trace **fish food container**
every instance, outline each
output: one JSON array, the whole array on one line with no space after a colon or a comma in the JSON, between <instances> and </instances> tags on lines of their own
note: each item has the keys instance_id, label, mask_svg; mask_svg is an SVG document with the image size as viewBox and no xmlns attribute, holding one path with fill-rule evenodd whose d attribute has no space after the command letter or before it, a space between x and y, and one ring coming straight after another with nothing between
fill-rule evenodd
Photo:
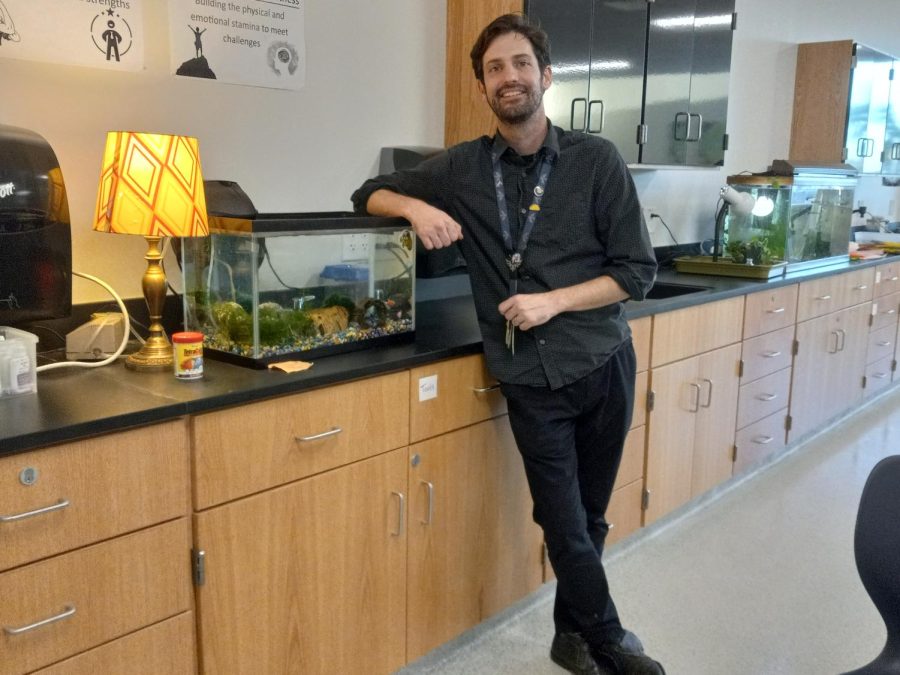
<instances>
[{"instance_id":1,"label":"fish food container","mask_svg":"<svg viewBox=\"0 0 900 675\"><path fill-rule=\"evenodd\" d=\"M415 330L415 237L406 219L376 217L340 212L322 213L258 214L252 218L210 216L210 237L183 239L182 266L184 277L184 323L186 330L202 333L206 357L262 368L272 362L291 359L309 359L394 342L411 341Z\"/></svg>"},{"instance_id":2,"label":"fish food container","mask_svg":"<svg viewBox=\"0 0 900 675\"><path fill-rule=\"evenodd\" d=\"M172 339L174 354L174 374L177 379L186 380L200 379L203 375L203 334L199 332L179 332L172 335Z\"/></svg>"},{"instance_id":3,"label":"fish food container","mask_svg":"<svg viewBox=\"0 0 900 675\"><path fill-rule=\"evenodd\" d=\"M37 392L36 361L36 345L39 337L28 332L9 327L0 326L0 398Z\"/></svg>"}]
</instances>

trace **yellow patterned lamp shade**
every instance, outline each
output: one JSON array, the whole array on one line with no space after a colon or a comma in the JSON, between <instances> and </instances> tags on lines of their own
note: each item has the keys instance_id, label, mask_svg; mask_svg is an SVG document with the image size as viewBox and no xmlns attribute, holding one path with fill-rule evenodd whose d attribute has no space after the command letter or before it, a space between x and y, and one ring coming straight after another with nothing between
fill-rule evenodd
<instances>
[{"instance_id":1,"label":"yellow patterned lamp shade","mask_svg":"<svg viewBox=\"0 0 900 675\"><path fill-rule=\"evenodd\" d=\"M126 132L109 132L105 147L93 229L97 231L158 237L183 237L204 236L209 233L208 221L197 139L185 136Z\"/></svg>"},{"instance_id":2,"label":"yellow patterned lamp shade","mask_svg":"<svg viewBox=\"0 0 900 675\"><path fill-rule=\"evenodd\" d=\"M209 227L197 139L184 136L122 132L110 132L107 136L93 227L95 231L140 235L146 237L148 248L145 257L147 268L142 279L142 286L150 317L149 335L142 348L127 358L125 364L128 368L139 371L152 371L173 368L172 348L161 323L167 287L159 243L164 237L192 237L209 235Z\"/></svg>"}]
</instances>

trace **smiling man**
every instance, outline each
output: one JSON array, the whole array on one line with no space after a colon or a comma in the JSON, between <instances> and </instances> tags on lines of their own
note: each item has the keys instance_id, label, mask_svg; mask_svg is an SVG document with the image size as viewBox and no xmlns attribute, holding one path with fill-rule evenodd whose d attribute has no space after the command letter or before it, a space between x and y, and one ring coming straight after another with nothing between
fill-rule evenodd
<instances>
[{"instance_id":1,"label":"smiling man","mask_svg":"<svg viewBox=\"0 0 900 675\"><path fill-rule=\"evenodd\" d=\"M587 675L613 673L660 675L664 668L645 654L637 636L623 628L610 594L601 558L608 527L605 518L634 404L635 356L622 302L643 299L655 279L656 263L631 176L613 144L599 137L564 131L548 123L542 97L552 83L548 36L520 15L503 15L483 29L470 54L479 90L497 118L498 133L450 148L413 169L369 180L352 196L356 210L377 215L405 217L427 249L443 248L458 240L468 266L487 365L501 385L534 502L534 519L543 529L557 584L551 659L569 671Z\"/></svg>"}]
</instances>

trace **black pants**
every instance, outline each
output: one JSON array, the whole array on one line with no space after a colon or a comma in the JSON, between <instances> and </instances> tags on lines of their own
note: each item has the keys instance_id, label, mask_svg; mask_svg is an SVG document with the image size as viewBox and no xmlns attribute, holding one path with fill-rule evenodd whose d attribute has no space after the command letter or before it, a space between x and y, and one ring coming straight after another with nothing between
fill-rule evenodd
<instances>
[{"instance_id":1,"label":"black pants","mask_svg":"<svg viewBox=\"0 0 900 675\"><path fill-rule=\"evenodd\" d=\"M605 364L581 380L560 389L503 384L502 390L507 399L511 426L521 454L534 504L533 518L543 529L551 563L558 580L554 617L557 632L581 632L590 643L618 641L624 634L608 585L601 558L608 525L604 518L614 484L631 418L636 367L634 350L629 340Z\"/></svg>"}]
</instances>

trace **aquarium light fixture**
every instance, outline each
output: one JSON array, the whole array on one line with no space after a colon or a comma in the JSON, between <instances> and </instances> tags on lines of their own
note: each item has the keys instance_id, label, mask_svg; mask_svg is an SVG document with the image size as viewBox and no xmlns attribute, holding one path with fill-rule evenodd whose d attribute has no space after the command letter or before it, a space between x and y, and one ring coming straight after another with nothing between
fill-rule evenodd
<instances>
[{"instance_id":1,"label":"aquarium light fixture","mask_svg":"<svg viewBox=\"0 0 900 675\"><path fill-rule=\"evenodd\" d=\"M766 196L762 196L755 198L750 194L745 192L741 192L727 185L720 189L720 196L727 205L738 214L745 215L751 215L759 217L764 217L770 215L774 209L774 203L772 199Z\"/></svg>"}]
</instances>

